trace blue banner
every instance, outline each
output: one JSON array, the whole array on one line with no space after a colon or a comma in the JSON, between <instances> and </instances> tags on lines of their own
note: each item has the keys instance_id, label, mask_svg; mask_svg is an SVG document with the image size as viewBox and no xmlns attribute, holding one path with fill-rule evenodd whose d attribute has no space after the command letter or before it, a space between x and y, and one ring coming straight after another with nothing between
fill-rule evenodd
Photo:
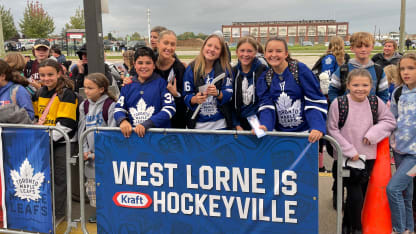
<instances>
[{"instance_id":1,"label":"blue banner","mask_svg":"<svg viewBox=\"0 0 416 234\"><path fill-rule=\"evenodd\" d=\"M23 129L3 128L2 135L4 165L5 187L6 187L5 196L7 212L7 225L8 229L15 229L33 232L50 233L54 232L52 217L50 160L50 145L49 134L46 130L32 129Z\"/></svg>"},{"instance_id":2,"label":"blue banner","mask_svg":"<svg viewBox=\"0 0 416 234\"><path fill-rule=\"evenodd\" d=\"M266 136L258 140L255 136L209 134L147 133L144 138L139 138L134 132L128 140L120 132L110 131L101 131L95 135L97 198L97 223L98 233L289 233L293 234L318 233L318 148L316 143L311 146L305 138Z\"/></svg>"}]
</instances>

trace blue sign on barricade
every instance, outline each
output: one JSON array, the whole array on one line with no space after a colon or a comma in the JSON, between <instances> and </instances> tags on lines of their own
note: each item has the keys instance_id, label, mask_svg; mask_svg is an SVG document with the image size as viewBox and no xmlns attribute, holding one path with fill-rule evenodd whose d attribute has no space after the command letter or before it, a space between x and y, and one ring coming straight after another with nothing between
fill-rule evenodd
<instances>
[{"instance_id":1,"label":"blue sign on barricade","mask_svg":"<svg viewBox=\"0 0 416 234\"><path fill-rule=\"evenodd\" d=\"M5 191L5 198L7 217L7 228L33 232L50 233L54 233L52 217L51 182L50 151L50 143L49 132L41 129L25 129L3 128L1 136L3 145L3 160Z\"/></svg>"},{"instance_id":2,"label":"blue sign on barricade","mask_svg":"<svg viewBox=\"0 0 416 234\"><path fill-rule=\"evenodd\" d=\"M143 139L134 134L127 140L120 132L102 131L95 135L96 174L97 190L97 227L99 233L289 233L318 233L318 174L317 170L318 150L317 143L310 145L306 137L288 137L266 136L258 140L255 136L216 134L147 133Z\"/></svg>"}]
</instances>

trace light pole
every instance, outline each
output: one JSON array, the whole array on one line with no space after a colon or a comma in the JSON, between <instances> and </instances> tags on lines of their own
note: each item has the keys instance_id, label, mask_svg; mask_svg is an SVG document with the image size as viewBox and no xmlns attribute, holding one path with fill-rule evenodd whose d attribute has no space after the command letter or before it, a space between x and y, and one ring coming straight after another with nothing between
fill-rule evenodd
<instances>
[{"instance_id":1,"label":"light pole","mask_svg":"<svg viewBox=\"0 0 416 234\"><path fill-rule=\"evenodd\" d=\"M401 7L400 24L400 30L399 47L399 52L402 53L404 52L405 30L405 24L406 6L406 0L401 0Z\"/></svg>"}]
</instances>

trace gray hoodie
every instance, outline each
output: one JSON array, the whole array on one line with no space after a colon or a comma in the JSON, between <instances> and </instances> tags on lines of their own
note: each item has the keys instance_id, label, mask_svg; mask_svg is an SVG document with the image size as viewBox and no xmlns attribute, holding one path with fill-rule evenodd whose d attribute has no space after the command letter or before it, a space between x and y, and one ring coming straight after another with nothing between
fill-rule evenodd
<instances>
[{"instance_id":1,"label":"gray hoodie","mask_svg":"<svg viewBox=\"0 0 416 234\"><path fill-rule=\"evenodd\" d=\"M89 99L88 113L85 115L84 106L84 101L80 104L79 109L80 116L79 120L78 129L78 138L87 129L95 127L115 127L116 123L114 117L114 109L116 102L113 102L110 106L108 110L108 120L106 124L102 114L104 102L108 97L108 95L104 94L95 102ZM94 132L90 132L84 141L83 146L83 152L95 152L94 147ZM94 178L94 164L90 159L86 163L85 173L88 178Z\"/></svg>"}]
</instances>

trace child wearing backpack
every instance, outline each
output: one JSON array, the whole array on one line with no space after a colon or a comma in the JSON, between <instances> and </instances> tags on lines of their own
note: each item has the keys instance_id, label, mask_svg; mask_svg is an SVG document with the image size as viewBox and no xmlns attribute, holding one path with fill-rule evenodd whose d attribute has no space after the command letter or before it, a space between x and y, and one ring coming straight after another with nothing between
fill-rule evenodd
<instances>
[{"instance_id":1,"label":"child wearing backpack","mask_svg":"<svg viewBox=\"0 0 416 234\"><path fill-rule=\"evenodd\" d=\"M98 73L92 73L85 77L84 82L84 88L87 99L82 102L79 107L80 117L78 127L78 132L79 138L86 129L94 127L115 127L116 123L114 117L115 98L112 94L108 92L109 82L105 75ZM94 132L90 132L84 141L83 146L83 155L85 163L85 174L87 181L85 184L86 188L86 192L89 198L91 207L96 207L96 202L95 171L94 137ZM96 222L96 216L89 217L89 222Z\"/></svg>"},{"instance_id":2,"label":"child wearing backpack","mask_svg":"<svg viewBox=\"0 0 416 234\"><path fill-rule=\"evenodd\" d=\"M371 89L370 94L375 95L379 97L386 103L389 98L388 87L388 83L382 68L380 65L376 64L370 59L371 51L373 50L375 41L373 36L367 32L356 32L350 37L351 49L355 54L355 58L350 60L347 64L341 66L332 74L329 87L328 92L329 101L332 102L336 97L344 95L347 91L346 86L346 79L349 72L355 69L359 68L363 68L369 71L373 80Z\"/></svg>"},{"instance_id":3,"label":"child wearing backpack","mask_svg":"<svg viewBox=\"0 0 416 234\"><path fill-rule=\"evenodd\" d=\"M386 105L381 99L373 95L369 96L373 81L369 72L365 69L355 69L348 74L346 85L350 93L345 96L341 96L334 100L331 105L329 111L327 127L329 135L333 137L340 145L344 159L339 159L347 162L358 163L358 160L365 161L365 167L361 174L354 176L351 172L351 176L344 179L347 190L347 196L344 213L343 222L343 233L361 233L361 212L363 204L368 177L371 173L377 153L377 143L389 136L395 127L396 121Z\"/></svg>"},{"instance_id":4,"label":"child wearing backpack","mask_svg":"<svg viewBox=\"0 0 416 234\"><path fill-rule=\"evenodd\" d=\"M256 84L256 94L260 98L259 113L260 123L266 127L268 131L274 130L289 132L309 132L308 140L313 143L320 139L326 132L326 126L327 102L325 96L320 92L319 83L310 69L304 64L290 58L287 45L286 40L282 38L273 37L266 42L265 51L265 57L271 68L262 74L259 78Z\"/></svg>"},{"instance_id":5,"label":"child wearing backpack","mask_svg":"<svg viewBox=\"0 0 416 234\"><path fill-rule=\"evenodd\" d=\"M397 126L392 135L390 142L395 160L397 170L390 180L386 190L391 212L392 223L393 229L393 233L413 233L414 229L414 225L412 205L413 195L413 177L407 175L408 171L416 165L416 127L415 123L416 111L415 107L416 103L416 53L411 53L403 56L398 65L400 78L399 87L395 89L392 96L390 109L397 121Z\"/></svg>"}]
</instances>

